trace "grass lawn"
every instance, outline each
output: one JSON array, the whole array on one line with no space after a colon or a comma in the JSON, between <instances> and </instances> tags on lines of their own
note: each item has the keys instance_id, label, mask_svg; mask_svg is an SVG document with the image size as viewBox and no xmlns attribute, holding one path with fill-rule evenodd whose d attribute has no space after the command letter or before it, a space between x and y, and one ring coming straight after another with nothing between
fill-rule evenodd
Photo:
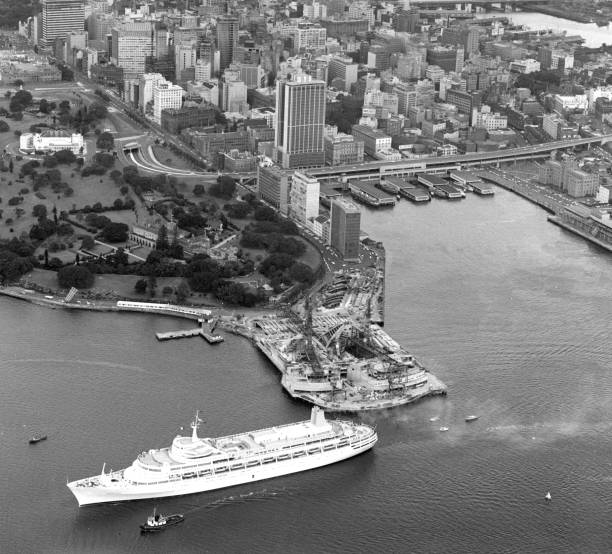
<instances>
[{"instance_id":1,"label":"grass lawn","mask_svg":"<svg viewBox=\"0 0 612 554\"><path fill-rule=\"evenodd\" d=\"M14 174L6 173L0 175L0 198L2 198L3 220L4 224L0 224L0 238L10 238L14 236L19 236L24 232L28 232L36 220L32 215L32 210L35 205L42 204L46 206L49 218L54 205L59 212L82 208L87 205L92 206L99 201L104 206L112 205L116 198L126 199L121 194L119 188L107 175L82 177L72 166L57 166L62 175L62 179L74 192L70 197L63 194L55 194L50 187L45 187L38 190L39 196L32 190L32 181L29 176L19 180L18 173L23 162L15 162ZM110 220L127 223L133 223L134 215L131 210L103 212ZM23 198L22 203L16 206L8 206L8 199L19 196ZM11 218L15 221L9 227L6 223L7 218ZM18 217L18 209L24 210L23 216Z\"/></svg>"},{"instance_id":2,"label":"grass lawn","mask_svg":"<svg viewBox=\"0 0 612 554\"><path fill-rule=\"evenodd\" d=\"M188 161L178 156L170 150L170 148L159 145L154 145L152 148L155 156L160 164L176 169L191 170L201 170Z\"/></svg>"},{"instance_id":3,"label":"grass lawn","mask_svg":"<svg viewBox=\"0 0 612 554\"><path fill-rule=\"evenodd\" d=\"M134 287L137 281L143 277L135 275L96 275L93 287L90 291L99 293L112 292L120 296L137 299L144 301L165 301L174 302L174 296L164 296L162 293L163 288L169 286L175 289L180 283L182 279L177 277L157 278L157 286L156 295L152 300L147 293L140 295L134 292ZM33 282L50 289L58 290L57 273L54 271L37 268L24 276L26 280Z\"/></svg>"},{"instance_id":4,"label":"grass lawn","mask_svg":"<svg viewBox=\"0 0 612 554\"><path fill-rule=\"evenodd\" d=\"M62 180L75 192L70 196L54 193L49 186L38 190L39 198L33 190L30 176L19 180L19 171L23 164L34 159L42 162L42 157L24 156L22 161L17 161L15 157L18 153L19 145L19 137L14 134L15 131L28 132L31 125L43 123L51 123L51 119L47 117L40 118L25 112L22 121L6 120L10 128L9 132L0 134L0 148L5 149L13 155L14 169L13 173L6 172L0 174L0 209L3 213L0 223L0 240L28 233L35 220L31 215L33 206L37 204L46 205L49 215L54 205L59 211L79 208L99 202L105 206L110 205L118 198L123 198L118 187L108 176L112 168L106 175L82 177L74 165L57 167L62 175ZM112 220L129 224L133 223L134 213L129 210L104 213ZM49 92L55 96L47 96L48 99L58 102L65 98L74 103L74 98L69 92ZM16 206L8 206L8 199L17 196L23 197L23 202ZM10 100L0 97L0 107L8 108ZM93 132L88 140L88 148L96 141ZM140 200L132 195L138 207L140 207ZM6 225L6 219L13 219L12 225ZM41 173L47 169L41 167L36 170ZM117 161L115 168L121 170L121 166ZM102 127L107 123L102 121L97 124ZM88 158L95 153L89 152ZM19 193L27 188L28 192ZM24 214L18 216L22 209Z\"/></svg>"}]
</instances>

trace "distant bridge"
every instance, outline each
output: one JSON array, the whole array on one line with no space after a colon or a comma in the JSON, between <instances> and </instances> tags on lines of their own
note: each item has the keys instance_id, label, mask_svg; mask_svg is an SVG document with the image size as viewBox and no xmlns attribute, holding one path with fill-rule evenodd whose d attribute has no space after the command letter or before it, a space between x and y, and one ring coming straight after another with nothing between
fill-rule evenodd
<instances>
[{"instance_id":1,"label":"distant bridge","mask_svg":"<svg viewBox=\"0 0 612 554\"><path fill-rule=\"evenodd\" d=\"M399 161L375 161L356 164L337 166L330 166L308 169L307 173L318 179L328 179L368 177L382 177L386 175L412 175L417 172L433 172L473 165L540 158L548 156L552 151L594 144L605 144L612 141L612 134L599 136L561 141L557 141L517 148L499 150L492 152L479 152L461 155L418 158L407 159Z\"/></svg>"},{"instance_id":2,"label":"distant bridge","mask_svg":"<svg viewBox=\"0 0 612 554\"><path fill-rule=\"evenodd\" d=\"M540 4L553 2L556 0L504 0L500 1L484 0L466 0L462 1L452 0L410 0L410 6L425 5L463 5L467 4L486 5L524 4Z\"/></svg>"}]
</instances>

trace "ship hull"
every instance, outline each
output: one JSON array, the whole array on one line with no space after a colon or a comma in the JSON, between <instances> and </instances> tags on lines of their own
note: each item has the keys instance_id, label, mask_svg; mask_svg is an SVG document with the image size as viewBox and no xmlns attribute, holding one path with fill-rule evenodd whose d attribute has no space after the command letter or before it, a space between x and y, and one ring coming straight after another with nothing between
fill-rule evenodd
<instances>
[{"instance_id":1,"label":"ship hull","mask_svg":"<svg viewBox=\"0 0 612 554\"><path fill-rule=\"evenodd\" d=\"M377 441L376 433L360 446L349 445L332 451L277 462L267 465L260 465L239 470L230 471L206 477L198 477L159 484L85 487L74 486L76 482L67 484L81 506L111 502L117 502L178 496L203 492L269 479L326 466L358 455L371 449Z\"/></svg>"}]
</instances>

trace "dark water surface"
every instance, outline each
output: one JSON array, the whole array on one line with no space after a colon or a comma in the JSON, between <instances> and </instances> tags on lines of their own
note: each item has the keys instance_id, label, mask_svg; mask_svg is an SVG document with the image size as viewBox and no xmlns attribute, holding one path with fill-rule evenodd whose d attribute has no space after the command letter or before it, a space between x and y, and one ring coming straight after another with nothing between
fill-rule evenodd
<instances>
[{"instance_id":1,"label":"dark water surface","mask_svg":"<svg viewBox=\"0 0 612 554\"><path fill-rule=\"evenodd\" d=\"M141 450L169 445L181 425L187 426L197 407L204 414L206 434L213 436L306 419L310 408L281 392L278 373L247 341L227 335L225 343L214 348L197 339L157 343L154 332L191 326L189 322L145 315L79 313L48 309L0 297L0 551L5 552L543 552L592 553L612 551L612 391L610 321L612 290L612 258L547 222L544 211L506 192L499 190L494 198L469 197L460 202L435 201L425 207L402 202L392 210L364 212L362 227L387 245L387 330L450 386L448 396L362 418L378 426L380 441L373 451L357 458L314 471L187 497L79 508L64 483L100 472L104 461L108 470L128 466ZM138 527L156 504L160 511L186 513L186 522L157 536L140 536ZM49 440L30 447L27 439L37 430L49 434ZM463 417L473 413L482 417L468 426ZM546 505L544 495L549 489L554 500Z\"/></svg>"}]
</instances>

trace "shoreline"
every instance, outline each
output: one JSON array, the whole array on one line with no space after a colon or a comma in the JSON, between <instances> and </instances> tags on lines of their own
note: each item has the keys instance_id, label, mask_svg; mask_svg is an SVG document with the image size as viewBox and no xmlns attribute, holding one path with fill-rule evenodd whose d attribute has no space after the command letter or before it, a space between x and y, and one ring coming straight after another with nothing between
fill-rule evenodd
<instances>
[{"instance_id":1,"label":"shoreline","mask_svg":"<svg viewBox=\"0 0 612 554\"><path fill-rule=\"evenodd\" d=\"M68 303L54 298L46 298L44 294L17 286L0 286L0 295L28 302L32 304L54 309L81 310L95 312L112 312L143 313L153 315L167 316L194 321L198 319L198 315L192 313L158 309L154 310L143 307L127 307L117 306L117 301L91 301L87 304ZM204 312L214 312L216 316L232 316L235 312L258 313L262 311L268 313L266 309L258 309L238 307L234 309L223 308L215 306L182 306L187 309L200 309Z\"/></svg>"},{"instance_id":2,"label":"shoreline","mask_svg":"<svg viewBox=\"0 0 612 554\"><path fill-rule=\"evenodd\" d=\"M540 5L533 5L529 7L530 11L543 14L548 15L562 19L566 19L577 23L588 24L597 22L591 20L591 18L577 14L579 13L565 11L552 6Z\"/></svg>"},{"instance_id":3,"label":"shoreline","mask_svg":"<svg viewBox=\"0 0 612 554\"><path fill-rule=\"evenodd\" d=\"M47 308L55 309L80 310L94 312L116 312L139 313L161 316L168 316L197 322L202 317L211 317L216 318L220 328L227 332L247 340L256 350L264 355L272 365L279 369L275 363L257 343L252 332L244 320L240 321L233 315L222 309L216 309L217 313L213 315L211 310L207 308L194 308L202 310L202 314L148 308L144 306L134 307L117 305L117 301L98 301L98 305L92 302L85 304L68 303L62 299L48 298L42 293L16 286L0 286L0 295ZM426 389L416 394L377 400L373 399L368 405L353 400L345 401L334 400L328 401L308 393L295 393L282 384L282 390L290 395L293 399L316 405L329 412L344 413L354 413L368 411L379 411L414 403L425 398L435 396L444 396L448 393L446 385L427 370L429 384ZM250 316L256 317L262 313L251 309ZM186 311L194 309L185 306ZM281 370L281 376L285 373Z\"/></svg>"},{"instance_id":4,"label":"shoreline","mask_svg":"<svg viewBox=\"0 0 612 554\"><path fill-rule=\"evenodd\" d=\"M601 248L605 249L608 253L612 253L612 246L608 243L601 241L595 237L576 228L564 222L556 216L548 216L548 221L576 235Z\"/></svg>"}]
</instances>

